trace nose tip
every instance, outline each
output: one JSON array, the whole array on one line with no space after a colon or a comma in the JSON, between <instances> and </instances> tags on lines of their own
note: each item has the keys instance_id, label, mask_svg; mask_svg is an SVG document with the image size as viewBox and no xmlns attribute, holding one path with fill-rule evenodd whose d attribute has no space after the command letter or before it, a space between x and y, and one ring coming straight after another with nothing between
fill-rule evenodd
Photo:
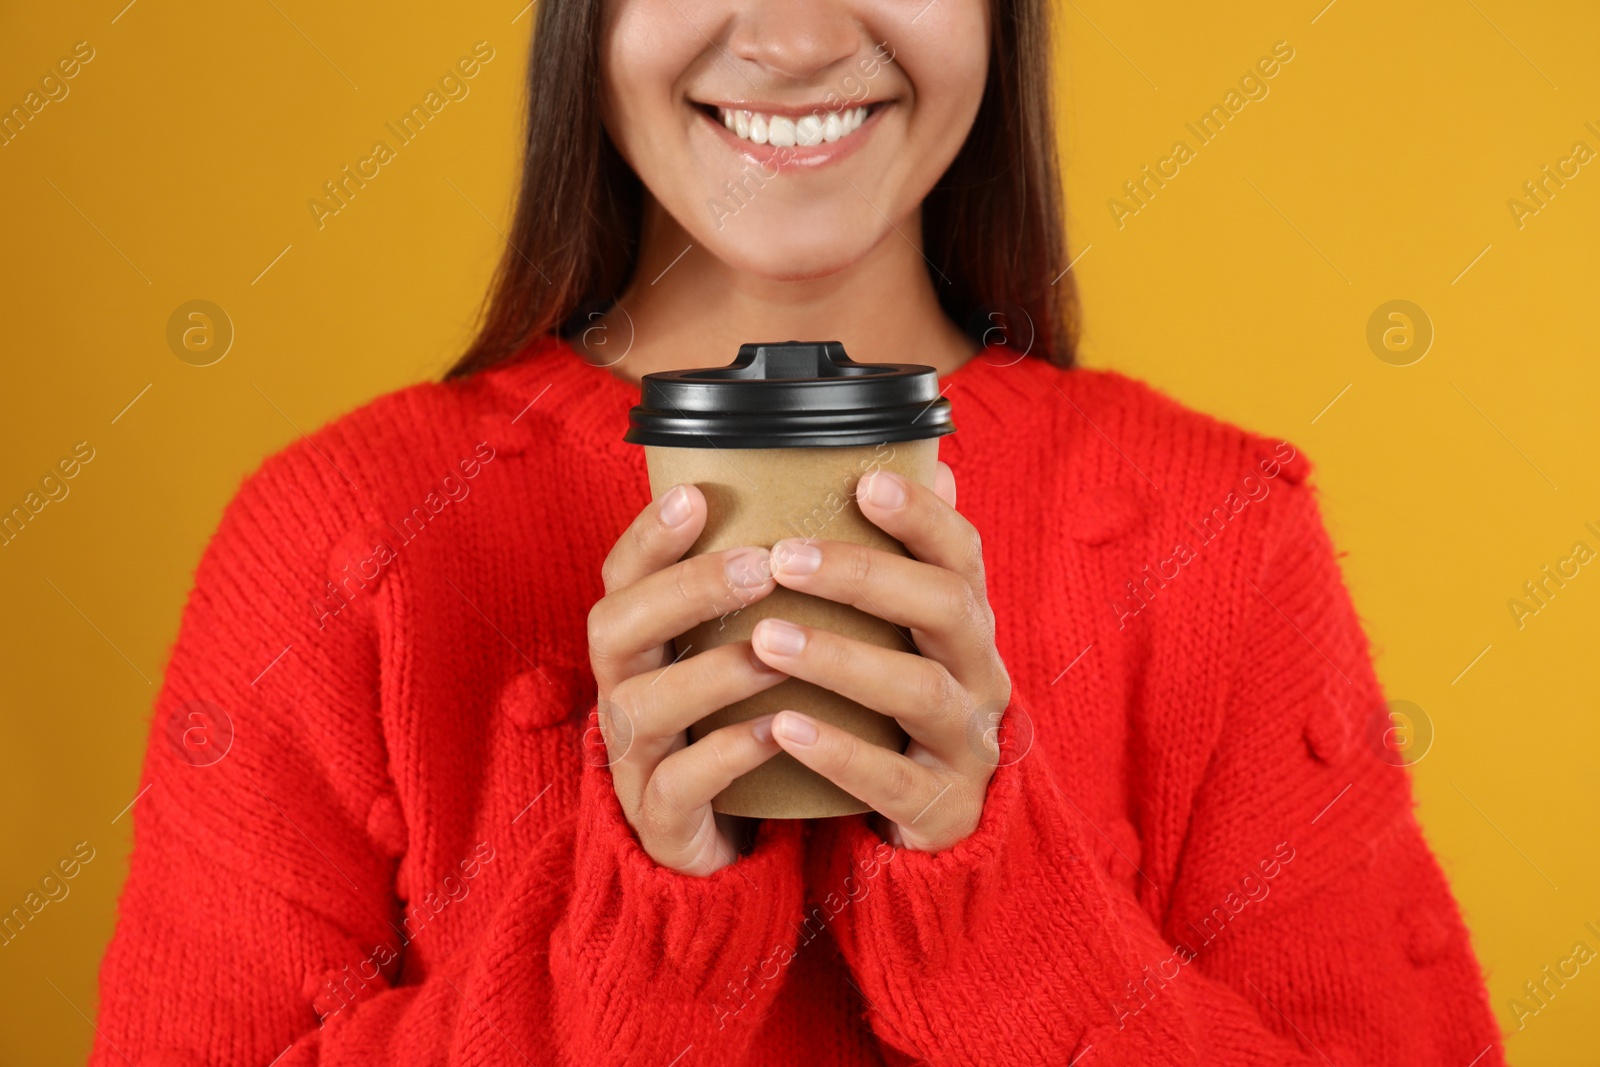
<instances>
[{"instance_id":1,"label":"nose tip","mask_svg":"<svg viewBox=\"0 0 1600 1067\"><path fill-rule=\"evenodd\" d=\"M825 0L775 0L751 5L749 11L737 20L728 39L727 50L738 59L754 62L771 71L793 79L806 79L851 56L860 48L863 39L859 23L844 10Z\"/></svg>"}]
</instances>

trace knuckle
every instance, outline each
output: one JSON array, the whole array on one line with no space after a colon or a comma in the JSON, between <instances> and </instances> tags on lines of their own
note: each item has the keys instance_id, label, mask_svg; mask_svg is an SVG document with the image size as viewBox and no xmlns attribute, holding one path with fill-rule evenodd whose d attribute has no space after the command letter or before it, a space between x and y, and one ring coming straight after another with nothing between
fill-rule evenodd
<instances>
[{"instance_id":1,"label":"knuckle","mask_svg":"<svg viewBox=\"0 0 1600 1067\"><path fill-rule=\"evenodd\" d=\"M885 776L884 787L892 796L904 798L912 796L919 783L919 777L915 765L909 759L901 758L890 762Z\"/></svg>"},{"instance_id":2,"label":"knuckle","mask_svg":"<svg viewBox=\"0 0 1600 1067\"><path fill-rule=\"evenodd\" d=\"M961 631L977 639L984 638L992 624L992 613L986 598L967 580L958 576L948 591L949 617Z\"/></svg>"},{"instance_id":3,"label":"knuckle","mask_svg":"<svg viewBox=\"0 0 1600 1067\"><path fill-rule=\"evenodd\" d=\"M984 602L967 582L963 580L956 594L959 607L959 617L966 621L976 623L982 620L984 613Z\"/></svg>"},{"instance_id":4,"label":"knuckle","mask_svg":"<svg viewBox=\"0 0 1600 1067\"><path fill-rule=\"evenodd\" d=\"M609 654L610 650L608 641L610 630L609 612L606 608L606 602L603 598L590 608L586 623L586 635L592 657L603 661Z\"/></svg>"},{"instance_id":5,"label":"knuckle","mask_svg":"<svg viewBox=\"0 0 1600 1067\"><path fill-rule=\"evenodd\" d=\"M633 753L635 737L633 718L611 698L598 701L598 720L602 738L606 746L609 763L614 767L628 760Z\"/></svg>"},{"instance_id":6,"label":"knuckle","mask_svg":"<svg viewBox=\"0 0 1600 1067\"><path fill-rule=\"evenodd\" d=\"M635 552L643 556L650 552L657 526L649 517L654 509L652 505L647 505L645 509L628 528L625 539Z\"/></svg>"},{"instance_id":7,"label":"knuckle","mask_svg":"<svg viewBox=\"0 0 1600 1067\"><path fill-rule=\"evenodd\" d=\"M640 726L650 721L654 699L651 693L652 686L638 684L636 679L628 679L613 689L609 703L609 729L608 740L619 743L625 739L630 743L641 734Z\"/></svg>"},{"instance_id":8,"label":"knuckle","mask_svg":"<svg viewBox=\"0 0 1600 1067\"><path fill-rule=\"evenodd\" d=\"M977 641L986 642L993 630L993 618L992 611L986 600L974 592L968 586L967 601L962 617L965 626L970 635Z\"/></svg>"},{"instance_id":9,"label":"knuckle","mask_svg":"<svg viewBox=\"0 0 1600 1067\"><path fill-rule=\"evenodd\" d=\"M874 570L871 552L861 547L854 546L846 550L844 562L846 576L848 580L856 585L863 586L869 582Z\"/></svg>"},{"instance_id":10,"label":"knuckle","mask_svg":"<svg viewBox=\"0 0 1600 1067\"><path fill-rule=\"evenodd\" d=\"M971 702L959 682L940 664L938 668L930 672L934 679L927 684L931 694L930 701L924 706L934 712L933 721L943 728L953 729L967 717L971 709Z\"/></svg>"},{"instance_id":11,"label":"knuckle","mask_svg":"<svg viewBox=\"0 0 1600 1067\"><path fill-rule=\"evenodd\" d=\"M602 563L600 571L603 585L608 592L616 589L621 583L623 567L619 551L620 545L614 547Z\"/></svg>"},{"instance_id":12,"label":"knuckle","mask_svg":"<svg viewBox=\"0 0 1600 1067\"><path fill-rule=\"evenodd\" d=\"M812 630L803 655L808 654L813 661L830 675L843 675L849 672L855 660L855 652L849 641L830 632L822 630Z\"/></svg>"},{"instance_id":13,"label":"knuckle","mask_svg":"<svg viewBox=\"0 0 1600 1067\"><path fill-rule=\"evenodd\" d=\"M615 636L607 639L607 652L614 660L623 661L647 650L634 644L650 627L651 619L659 610L653 598L642 596L631 595L619 601L613 613L612 632Z\"/></svg>"},{"instance_id":14,"label":"knuckle","mask_svg":"<svg viewBox=\"0 0 1600 1067\"><path fill-rule=\"evenodd\" d=\"M966 546L963 557L965 562L973 573L982 573L984 562L982 536L977 529L968 524Z\"/></svg>"},{"instance_id":15,"label":"knuckle","mask_svg":"<svg viewBox=\"0 0 1600 1067\"><path fill-rule=\"evenodd\" d=\"M672 763L663 761L650 775L645 787L641 805L641 820L658 833L663 835L670 831L681 817L678 813L681 806L678 799L682 788L679 772Z\"/></svg>"},{"instance_id":16,"label":"knuckle","mask_svg":"<svg viewBox=\"0 0 1600 1067\"><path fill-rule=\"evenodd\" d=\"M644 845L669 839L670 828L661 815L662 808L650 797L648 783L645 793L629 820Z\"/></svg>"},{"instance_id":17,"label":"knuckle","mask_svg":"<svg viewBox=\"0 0 1600 1067\"><path fill-rule=\"evenodd\" d=\"M710 740L710 754L720 776L730 781L737 776L733 747L734 740L723 731L717 731L702 740L701 744Z\"/></svg>"},{"instance_id":18,"label":"knuckle","mask_svg":"<svg viewBox=\"0 0 1600 1067\"><path fill-rule=\"evenodd\" d=\"M932 661L928 661L918 673L917 697L923 709L952 709L960 704L959 687L946 668Z\"/></svg>"},{"instance_id":19,"label":"knuckle","mask_svg":"<svg viewBox=\"0 0 1600 1067\"><path fill-rule=\"evenodd\" d=\"M976 605L976 598L967 582L958 576L951 574L949 579L941 583L936 593L939 617L954 626L964 626L974 619Z\"/></svg>"},{"instance_id":20,"label":"knuckle","mask_svg":"<svg viewBox=\"0 0 1600 1067\"><path fill-rule=\"evenodd\" d=\"M679 565L674 568L674 587L675 594L682 602L690 602L695 598L690 587L690 568Z\"/></svg>"},{"instance_id":21,"label":"knuckle","mask_svg":"<svg viewBox=\"0 0 1600 1067\"><path fill-rule=\"evenodd\" d=\"M946 508L942 513L948 537L960 545L958 552L959 565L965 574L981 577L984 572L983 542L981 534L976 527L958 512Z\"/></svg>"},{"instance_id":22,"label":"knuckle","mask_svg":"<svg viewBox=\"0 0 1600 1067\"><path fill-rule=\"evenodd\" d=\"M994 665L996 681L994 688L996 694L995 699L1001 709L1009 707L1013 693L1013 687L1009 672L996 654Z\"/></svg>"},{"instance_id":23,"label":"knuckle","mask_svg":"<svg viewBox=\"0 0 1600 1067\"><path fill-rule=\"evenodd\" d=\"M976 832L981 820L983 809L983 792L971 787L963 787L958 790L952 789L951 817L953 821L950 832L952 841L958 841Z\"/></svg>"},{"instance_id":24,"label":"knuckle","mask_svg":"<svg viewBox=\"0 0 1600 1067\"><path fill-rule=\"evenodd\" d=\"M833 746L833 763L835 772L841 779L852 780L859 767L863 751L863 742L854 735L846 731L841 731L842 735L837 740Z\"/></svg>"}]
</instances>

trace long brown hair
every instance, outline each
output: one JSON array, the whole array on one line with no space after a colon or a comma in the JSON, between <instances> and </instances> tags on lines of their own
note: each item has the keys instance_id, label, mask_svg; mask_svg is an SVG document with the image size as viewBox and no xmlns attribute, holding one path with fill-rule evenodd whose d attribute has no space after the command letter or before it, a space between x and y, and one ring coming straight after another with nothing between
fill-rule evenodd
<instances>
[{"instance_id":1,"label":"long brown hair","mask_svg":"<svg viewBox=\"0 0 1600 1067\"><path fill-rule=\"evenodd\" d=\"M924 250L941 307L980 343L1002 343L1065 367L1074 362L1078 333L1078 297L1068 266L1051 94L1048 0L991 0L991 51L983 100L966 143L923 203ZM528 74L528 108L521 182L511 232L485 301L479 333L446 378L463 377L503 362L538 335L575 333L622 295L636 265L644 188L605 132L600 118L599 0L566 0L539 4Z\"/></svg>"}]
</instances>

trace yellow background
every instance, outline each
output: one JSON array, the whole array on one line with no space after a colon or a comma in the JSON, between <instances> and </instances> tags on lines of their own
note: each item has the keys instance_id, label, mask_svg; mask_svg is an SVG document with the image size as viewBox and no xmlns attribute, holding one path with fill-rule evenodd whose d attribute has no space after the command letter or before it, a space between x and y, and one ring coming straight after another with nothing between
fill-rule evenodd
<instances>
[{"instance_id":1,"label":"yellow background","mask_svg":"<svg viewBox=\"0 0 1600 1067\"><path fill-rule=\"evenodd\" d=\"M1515 1032L1510 998L1600 925L1595 640L1600 631L1600 565L1590 564L1519 631L1506 602L1581 538L1600 550L1600 477L1593 407L1600 388L1593 316L1600 271L1600 162L1591 162L1519 230L1506 202L1580 140L1600 150L1599 18L1592 4L1476 0L1141 6L1082 0L1059 5L1061 106L1072 239L1087 312L1084 361L1145 377L1195 407L1293 441L1318 461L1326 514L1390 696L1422 707L1436 739L1414 771L1422 821L1464 907L1502 1025ZM0 501L9 510L73 444L87 439L96 457L0 556L0 691L5 703L0 758L0 910L9 911L76 842L89 841L97 856L0 956L0 1062L80 1063L90 1043L96 971L123 875L146 720L196 559L239 479L265 455L371 396L441 372L464 345L508 221L521 81L532 18L517 0L359 11L301 0L213 4L98 0L11 10L0 38L0 106L10 109L81 39L96 56L0 155L5 238L0 311L6 355ZM319 231L306 204L481 39L496 50L469 88ZM1107 201L1177 139L1280 39L1295 58L1136 215L1117 227ZM1508 1041L1514 1063L1596 1063L1600 964L1589 965ZM180 362L165 340L172 310L194 298L219 304L237 330L230 353L208 368ZM1426 358L1403 368L1380 361L1365 341L1368 316L1394 298L1419 304L1437 332Z\"/></svg>"}]
</instances>

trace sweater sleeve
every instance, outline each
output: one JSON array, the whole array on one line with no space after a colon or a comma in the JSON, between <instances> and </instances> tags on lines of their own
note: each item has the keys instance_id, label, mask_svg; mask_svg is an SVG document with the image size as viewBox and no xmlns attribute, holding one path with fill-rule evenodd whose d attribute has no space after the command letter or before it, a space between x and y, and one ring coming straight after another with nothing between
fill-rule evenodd
<instances>
[{"instance_id":1,"label":"sweater sleeve","mask_svg":"<svg viewBox=\"0 0 1600 1067\"><path fill-rule=\"evenodd\" d=\"M1287 506L1242 573L1243 621L1215 745L1203 753L1172 875L1159 885L1141 875L1134 888L1107 873L1098 842L1113 840L1085 815L1039 753L1001 756L976 833L935 855L895 849L859 900L841 911L835 930L882 1043L934 1067L981 1062L1032 1064L1283 1064L1484 1067L1504 1063L1500 1041L1462 919L1414 818L1407 771L1369 742L1368 723L1383 701L1364 638L1309 486L1284 487ZM861 819L842 821L811 851L812 879L835 885L883 845ZM1041 702L1032 709L1037 730L1073 711Z\"/></svg>"},{"instance_id":2,"label":"sweater sleeve","mask_svg":"<svg viewBox=\"0 0 1600 1067\"><path fill-rule=\"evenodd\" d=\"M395 800L380 715L383 588L353 598L334 616L321 598L332 551L368 517L344 474L361 472L332 448L296 447L267 461L232 501L200 564L157 701L133 816L134 844L115 931L100 970L95 1067L234 1065L515 1064L670 1063L692 1045L697 1063L741 1063L770 1000L719 1016L712 1005L745 968L794 938L788 919L799 910L801 846L797 824L766 825L750 854L706 879L680 875L653 864L622 815L603 759L573 757L580 802L523 844L463 858L462 876L484 886L448 905L471 930L461 948L421 972L396 946L405 914L396 892Z\"/></svg>"}]
</instances>

